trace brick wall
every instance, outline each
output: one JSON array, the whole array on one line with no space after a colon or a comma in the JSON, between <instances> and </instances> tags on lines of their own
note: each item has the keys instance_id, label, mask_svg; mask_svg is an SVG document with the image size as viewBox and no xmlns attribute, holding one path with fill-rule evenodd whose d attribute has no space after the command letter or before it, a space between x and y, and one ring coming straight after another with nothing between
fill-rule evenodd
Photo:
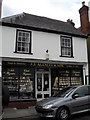
<instances>
[{"instance_id":1,"label":"brick wall","mask_svg":"<svg viewBox=\"0 0 90 120\"><path fill-rule=\"evenodd\" d=\"M87 6L83 3L82 2L82 6L79 11L80 15L80 20L81 26L81 30L84 34L88 34L89 28L89 20L88 13L89 7Z\"/></svg>"},{"instance_id":2,"label":"brick wall","mask_svg":"<svg viewBox=\"0 0 90 120\"><path fill-rule=\"evenodd\" d=\"M9 102L8 106L2 106L5 108L26 108L31 106L35 106L37 101L36 99L34 100L27 100L19 101L15 101Z\"/></svg>"}]
</instances>

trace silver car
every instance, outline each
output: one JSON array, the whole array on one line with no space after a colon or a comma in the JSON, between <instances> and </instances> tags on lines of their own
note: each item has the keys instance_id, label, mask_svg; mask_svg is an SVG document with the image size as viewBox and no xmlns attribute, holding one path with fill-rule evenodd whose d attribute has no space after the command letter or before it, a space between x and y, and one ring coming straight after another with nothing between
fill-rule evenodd
<instances>
[{"instance_id":1,"label":"silver car","mask_svg":"<svg viewBox=\"0 0 90 120\"><path fill-rule=\"evenodd\" d=\"M57 118L59 120L67 120L71 115L83 112L90 111L90 85L80 85L82 86L78 86L70 87L66 88L61 91L54 96L49 98L44 99L38 102L37 103L35 107L36 111L38 112L41 117L50 117Z\"/></svg>"}]
</instances>

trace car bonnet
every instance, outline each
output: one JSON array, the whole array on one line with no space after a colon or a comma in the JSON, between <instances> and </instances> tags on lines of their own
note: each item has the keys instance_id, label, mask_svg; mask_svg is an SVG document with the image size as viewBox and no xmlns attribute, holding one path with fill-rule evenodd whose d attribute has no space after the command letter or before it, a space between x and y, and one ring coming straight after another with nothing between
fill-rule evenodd
<instances>
[{"instance_id":1,"label":"car bonnet","mask_svg":"<svg viewBox=\"0 0 90 120\"><path fill-rule=\"evenodd\" d=\"M43 106L51 104L55 104L56 103L64 100L64 98L58 97L51 97L44 99L38 102L37 103L38 106Z\"/></svg>"}]
</instances>

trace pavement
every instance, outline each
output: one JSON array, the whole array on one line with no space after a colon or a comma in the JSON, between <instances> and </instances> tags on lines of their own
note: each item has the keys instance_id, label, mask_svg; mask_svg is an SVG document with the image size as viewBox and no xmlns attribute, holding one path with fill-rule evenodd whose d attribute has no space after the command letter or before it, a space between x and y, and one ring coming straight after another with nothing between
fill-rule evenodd
<instances>
[{"instance_id":1,"label":"pavement","mask_svg":"<svg viewBox=\"0 0 90 120\"><path fill-rule=\"evenodd\" d=\"M2 120L4 119L8 119L17 118L29 117L35 119L33 118L38 118L39 117L36 111L35 112L35 107L33 106L34 107L22 108L24 109L10 108L5 108L3 111L3 118L2 116L3 119Z\"/></svg>"},{"instance_id":2,"label":"pavement","mask_svg":"<svg viewBox=\"0 0 90 120\"><path fill-rule=\"evenodd\" d=\"M24 108L20 109L14 108L5 108L3 114L2 120L36 120L34 119L39 120L40 120L40 118L36 111L35 112L35 107L34 106L32 107ZM68 120L90 120L90 112L85 112L87 113L78 114L74 116L73 116ZM52 119L48 119L46 120L50 120Z\"/></svg>"}]
</instances>

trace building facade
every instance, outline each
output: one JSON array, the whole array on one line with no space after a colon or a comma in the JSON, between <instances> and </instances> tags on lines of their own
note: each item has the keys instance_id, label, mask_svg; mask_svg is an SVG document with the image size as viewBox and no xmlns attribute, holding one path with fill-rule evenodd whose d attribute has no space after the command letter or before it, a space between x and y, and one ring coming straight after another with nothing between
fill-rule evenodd
<instances>
[{"instance_id":1,"label":"building facade","mask_svg":"<svg viewBox=\"0 0 90 120\"><path fill-rule=\"evenodd\" d=\"M88 73L88 64L87 51L86 36L84 35L80 32L73 26L72 21L68 20L68 22L64 22L43 17L22 13L24 14L21 14L5 18L2 19L1 23L0 28L2 32L0 32L0 36L2 36L2 41L0 41L0 46L2 43L2 51L0 51L0 61L2 72L1 70L2 76L2 84L8 86L10 94L10 102L18 102L20 103L21 101L26 102L34 101L35 99L38 100L52 96L57 91L69 86L75 85L88 84L88 79L86 82L85 77Z\"/></svg>"}]
</instances>

